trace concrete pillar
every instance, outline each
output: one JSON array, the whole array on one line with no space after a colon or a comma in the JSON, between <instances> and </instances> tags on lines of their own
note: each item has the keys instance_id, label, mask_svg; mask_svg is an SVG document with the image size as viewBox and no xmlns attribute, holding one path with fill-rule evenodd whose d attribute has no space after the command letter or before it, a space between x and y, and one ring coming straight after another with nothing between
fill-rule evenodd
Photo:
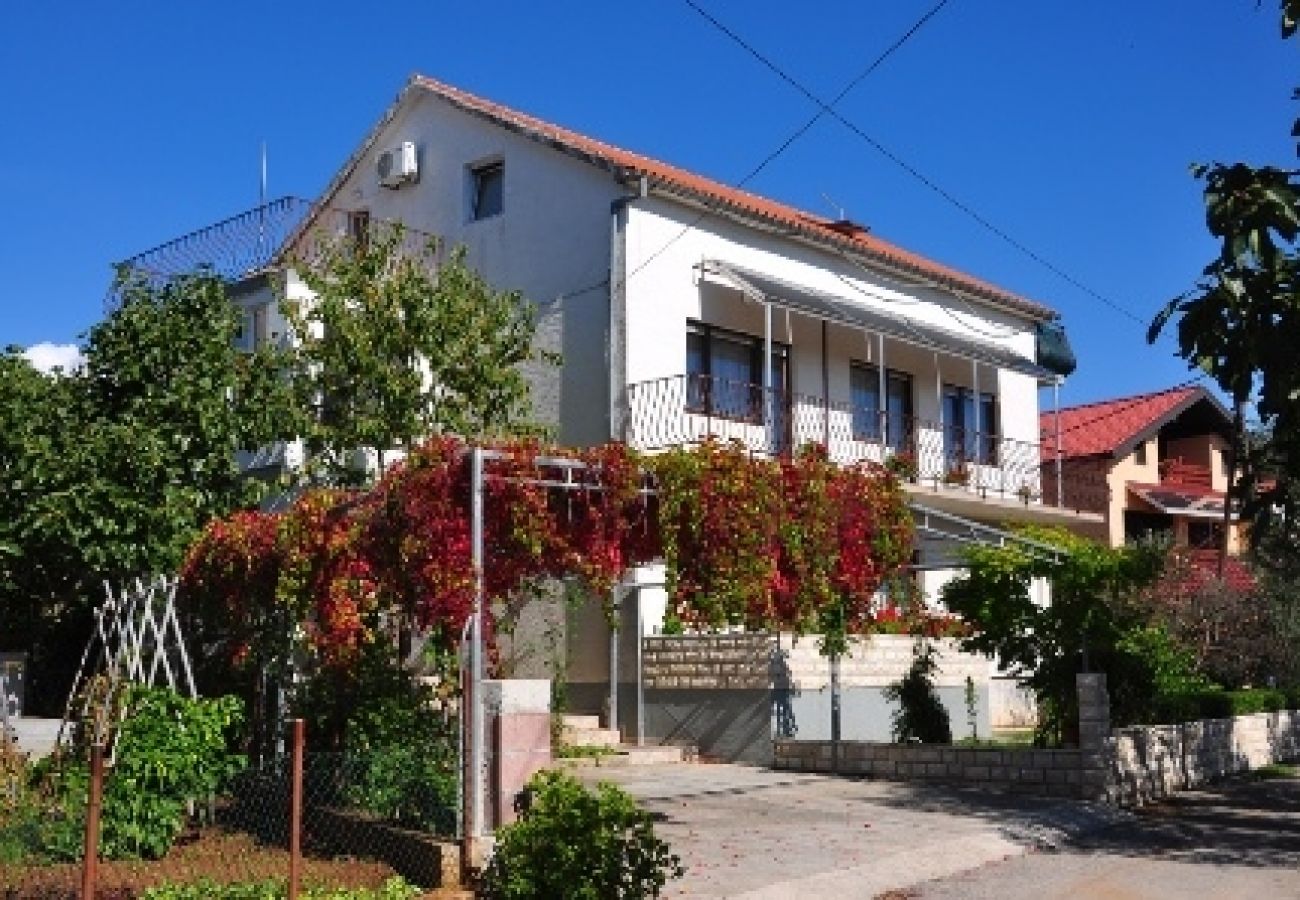
<instances>
[{"instance_id":1,"label":"concrete pillar","mask_svg":"<svg viewBox=\"0 0 1300 900\"><path fill-rule=\"evenodd\" d=\"M484 680L483 685L485 709L491 741L491 758L489 762L489 826L494 829L515 820L514 804L516 798L533 774L551 764L550 725L550 681L542 679L512 679L508 680Z\"/></svg>"}]
</instances>

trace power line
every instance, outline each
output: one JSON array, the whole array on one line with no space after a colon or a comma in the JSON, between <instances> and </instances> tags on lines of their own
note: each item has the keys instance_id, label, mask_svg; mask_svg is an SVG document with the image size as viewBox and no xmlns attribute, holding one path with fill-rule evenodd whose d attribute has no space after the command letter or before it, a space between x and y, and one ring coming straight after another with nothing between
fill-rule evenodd
<instances>
[{"instance_id":1,"label":"power line","mask_svg":"<svg viewBox=\"0 0 1300 900\"><path fill-rule=\"evenodd\" d=\"M938 184L857 125L843 116L767 56L693 0L683 0L686 5L819 108L820 113L832 117L904 171L950 204L1009 245L1074 287L1142 326L1147 324L1142 318L1125 307L1091 288L1005 231L975 209Z\"/></svg>"},{"instance_id":2,"label":"power line","mask_svg":"<svg viewBox=\"0 0 1300 900\"><path fill-rule=\"evenodd\" d=\"M913 23L911 27L881 52L834 96L829 104L820 104L817 112L793 132L774 150L765 157L733 186L738 189L748 184L784 153L851 92L922 29L951 0L941 0ZM621 279L624 285L634 276L655 260L717 210L706 202L706 210L689 222ZM609 279L603 279L555 298L552 303L587 293L607 285Z\"/></svg>"}]
</instances>

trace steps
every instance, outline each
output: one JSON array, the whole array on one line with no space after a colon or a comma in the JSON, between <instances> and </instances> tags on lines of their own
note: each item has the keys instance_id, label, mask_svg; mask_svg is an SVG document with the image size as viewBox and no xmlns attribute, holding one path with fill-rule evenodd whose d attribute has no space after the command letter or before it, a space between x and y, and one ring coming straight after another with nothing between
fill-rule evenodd
<instances>
[{"instance_id":1,"label":"steps","mask_svg":"<svg viewBox=\"0 0 1300 900\"><path fill-rule=\"evenodd\" d=\"M636 746L623 744L618 730L600 727L600 717L595 715L566 715L562 716L563 744L572 747L596 748L607 752L587 756L557 757L556 762L561 765L577 767L587 766L614 767L681 763L695 757L689 749L678 746Z\"/></svg>"}]
</instances>

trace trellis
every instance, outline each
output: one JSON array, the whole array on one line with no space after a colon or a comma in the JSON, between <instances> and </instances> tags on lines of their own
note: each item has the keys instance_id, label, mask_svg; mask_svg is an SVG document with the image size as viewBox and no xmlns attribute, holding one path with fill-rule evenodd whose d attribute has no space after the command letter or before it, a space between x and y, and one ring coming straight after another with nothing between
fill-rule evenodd
<instances>
[{"instance_id":1,"label":"trellis","mask_svg":"<svg viewBox=\"0 0 1300 900\"><path fill-rule=\"evenodd\" d=\"M72 740L72 723L92 728L91 741L101 743L116 732L115 726L125 689L131 685L164 686L197 699L192 669L175 606L178 578L159 576L147 582L138 578L115 591L110 583L105 583L107 598L95 611L95 627L85 647L67 702L57 741L59 747Z\"/></svg>"}]
</instances>

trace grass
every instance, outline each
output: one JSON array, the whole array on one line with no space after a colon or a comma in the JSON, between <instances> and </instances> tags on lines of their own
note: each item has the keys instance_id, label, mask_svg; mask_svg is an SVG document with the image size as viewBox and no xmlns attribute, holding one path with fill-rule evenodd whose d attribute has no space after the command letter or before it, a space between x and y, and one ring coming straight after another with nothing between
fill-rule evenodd
<instances>
[{"instance_id":1,"label":"grass","mask_svg":"<svg viewBox=\"0 0 1300 900\"><path fill-rule=\"evenodd\" d=\"M1284 764L1270 764L1251 771L1251 778L1258 780L1281 779L1300 777L1300 766Z\"/></svg>"},{"instance_id":2,"label":"grass","mask_svg":"<svg viewBox=\"0 0 1300 900\"><path fill-rule=\"evenodd\" d=\"M553 754L555 758L564 759L570 759L589 758L598 759L618 754L616 747L575 745L561 743L554 747Z\"/></svg>"},{"instance_id":3,"label":"grass","mask_svg":"<svg viewBox=\"0 0 1300 900\"><path fill-rule=\"evenodd\" d=\"M989 738L978 738L964 737L954 741L954 746L999 749L1021 749L1033 747L1034 729L1007 729L994 731Z\"/></svg>"}]
</instances>

